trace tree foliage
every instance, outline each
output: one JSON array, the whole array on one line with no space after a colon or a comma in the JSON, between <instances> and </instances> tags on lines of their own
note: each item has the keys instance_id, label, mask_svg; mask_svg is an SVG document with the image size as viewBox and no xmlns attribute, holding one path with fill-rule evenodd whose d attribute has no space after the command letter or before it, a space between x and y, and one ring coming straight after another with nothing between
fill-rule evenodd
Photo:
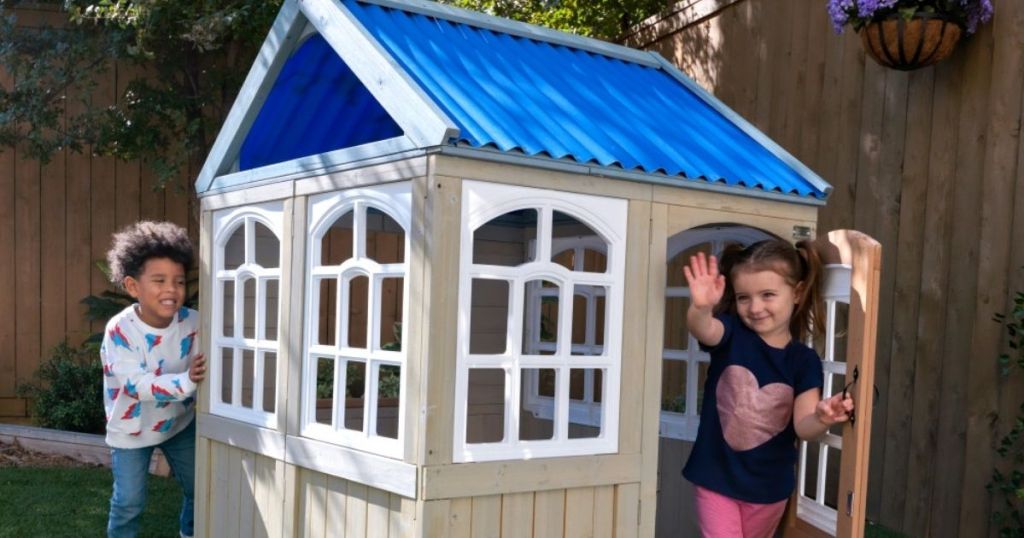
<instances>
[{"instance_id":1,"label":"tree foliage","mask_svg":"<svg viewBox=\"0 0 1024 538\"><path fill-rule=\"evenodd\" d=\"M54 7L66 16L66 23L52 27L25 28L15 23L17 0L0 0L0 71L9 74L8 85L0 84L0 150L20 146L25 157L47 161L54 153L66 149L146 162L163 186L190 162L196 163L205 156L281 4L281 0L68 0ZM640 20L666 6L666 0L442 0L448 4L603 39L615 39ZM96 82L117 64L119 94L98 94Z\"/></svg>"}]
</instances>

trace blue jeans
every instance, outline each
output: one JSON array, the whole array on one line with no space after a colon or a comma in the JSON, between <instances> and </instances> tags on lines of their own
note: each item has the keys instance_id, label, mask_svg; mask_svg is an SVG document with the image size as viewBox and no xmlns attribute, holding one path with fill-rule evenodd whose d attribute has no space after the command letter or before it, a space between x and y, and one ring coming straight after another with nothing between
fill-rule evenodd
<instances>
[{"instance_id":1,"label":"blue jeans","mask_svg":"<svg viewBox=\"0 0 1024 538\"><path fill-rule=\"evenodd\" d=\"M134 449L112 448L113 491L111 499L107 531L108 538L134 537L138 535L139 525L146 501L146 485L150 461L154 448L160 448L170 466L173 475L182 487L183 499L180 517L180 532L188 537L193 535L193 515L195 460L195 417L191 424L173 437L158 445Z\"/></svg>"}]
</instances>

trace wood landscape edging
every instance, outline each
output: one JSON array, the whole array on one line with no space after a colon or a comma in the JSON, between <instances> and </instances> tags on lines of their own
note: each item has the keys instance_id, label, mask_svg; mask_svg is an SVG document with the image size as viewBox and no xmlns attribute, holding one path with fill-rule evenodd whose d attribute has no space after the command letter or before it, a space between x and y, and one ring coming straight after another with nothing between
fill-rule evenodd
<instances>
[{"instance_id":1,"label":"wood landscape edging","mask_svg":"<svg viewBox=\"0 0 1024 538\"><path fill-rule=\"evenodd\" d=\"M110 468L111 464L110 448L106 444L104 435L73 432L37 427L7 424L0 424L0 442L17 445L26 450L48 454L65 456L79 462L100 465ZM161 451L154 451L149 470L151 474L165 477L170 476L170 469Z\"/></svg>"}]
</instances>

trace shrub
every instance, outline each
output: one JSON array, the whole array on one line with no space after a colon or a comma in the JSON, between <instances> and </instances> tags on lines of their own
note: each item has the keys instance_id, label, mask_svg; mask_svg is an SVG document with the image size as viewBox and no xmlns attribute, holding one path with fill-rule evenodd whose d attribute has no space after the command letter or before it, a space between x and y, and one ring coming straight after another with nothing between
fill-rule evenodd
<instances>
[{"instance_id":1,"label":"shrub","mask_svg":"<svg viewBox=\"0 0 1024 538\"><path fill-rule=\"evenodd\" d=\"M72 348L65 342L55 347L50 356L39 368L33 381L18 384L17 395L31 399L31 412L34 422L44 427L87 433L102 433L105 428L105 420L102 396L102 367L95 347Z\"/></svg>"}]
</instances>

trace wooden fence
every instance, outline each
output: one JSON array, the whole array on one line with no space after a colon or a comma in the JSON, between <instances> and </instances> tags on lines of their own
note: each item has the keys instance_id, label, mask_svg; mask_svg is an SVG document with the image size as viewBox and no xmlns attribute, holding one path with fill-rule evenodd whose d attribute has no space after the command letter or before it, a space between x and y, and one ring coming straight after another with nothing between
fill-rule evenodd
<instances>
[{"instance_id":1,"label":"wooden fence","mask_svg":"<svg viewBox=\"0 0 1024 538\"><path fill-rule=\"evenodd\" d=\"M871 234L883 244L883 283L876 373L879 396L873 428L868 507L870 518L912 536L995 536L988 519L992 500L984 488L998 460L993 450L1024 398L1024 385L1018 377L1003 380L996 363L1006 337L992 315L1009 310L1012 293L1024 289L1024 178L1024 145L1020 140L1024 70L1024 6L1020 1L995 0L995 19L960 44L952 57L937 65L908 73L881 68L863 54L857 34L834 34L822 0L687 0L676 5L674 14L651 19L627 40L631 46L659 51L831 183L835 189L821 214L819 230L854 228Z\"/></svg>"},{"instance_id":2,"label":"wooden fence","mask_svg":"<svg viewBox=\"0 0 1024 538\"><path fill-rule=\"evenodd\" d=\"M0 154L0 350L0 421L24 421L27 416L25 401L15 396L16 383L30 379L55 345L64 340L76 346L92 333L103 329L101 324L89 324L81 299L109 288L102 271L93 263L104 258L114 231L139 219L169 220L189 227L190 236L197 237L198 227L194 222L191 199L185 174L164 190L153 191L154 175L138 162L120 162L114 159L66 151L59 153L47 164L25 158L19 149L3 148ZM122 66L112 66L92 93L92 104L114 103L128 79ZM51 9L16 9L19 26L59 25L62 19ZM14 81L10 74L0 71L0 84L9 87ZM66 102L75 103L73 94Z\"/></svg>"}]
</instances>

